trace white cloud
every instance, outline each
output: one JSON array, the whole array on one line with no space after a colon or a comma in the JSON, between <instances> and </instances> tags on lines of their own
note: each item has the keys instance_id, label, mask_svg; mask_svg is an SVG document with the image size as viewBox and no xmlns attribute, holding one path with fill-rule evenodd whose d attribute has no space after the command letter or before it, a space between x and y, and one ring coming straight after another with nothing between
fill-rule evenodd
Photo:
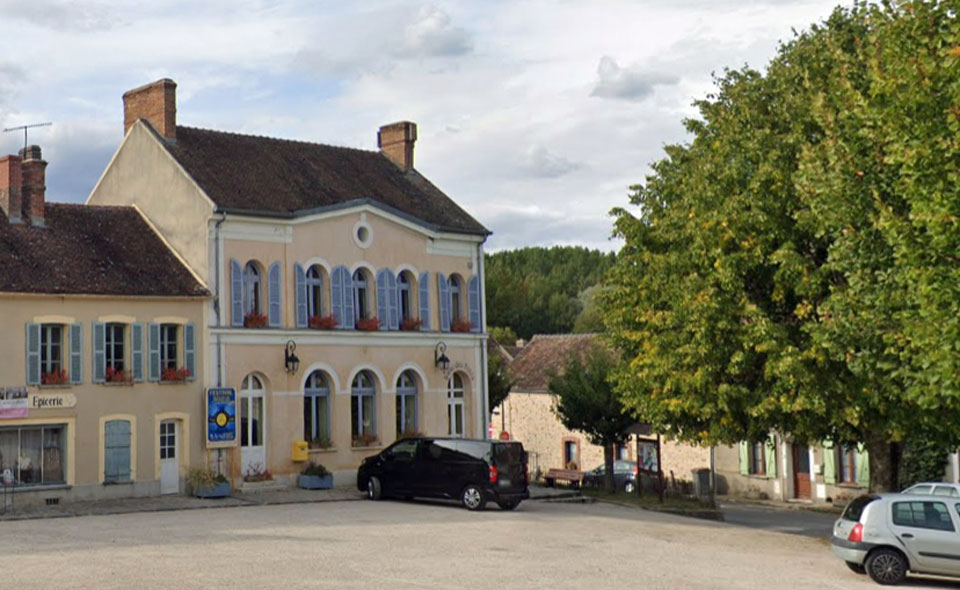
<instances>
[{"instance_id":1,"label":"white cloud","mask_svg":"<svg viewBox=\"0 0 960 590\"><path fill-rule=\"evenodd\" d=\"M578 169L580 165L564 157L552 153L542 145L533 145L528 149L520 160L519 170L526 175L543 178L556 178Z\"/></svg>"},{"instance_id":2,"label":"white cloud","mask_svg":"<svg viewBox=\"0 0 960 590\"><path fill-rule=\"evenodd\" d=\"M469 33L464 29L453 25L448 14L434 6L428 5L420 8L417 20L406 27L404 31L402 44L396 48L397 55L408 57L433 57L456 56L468 53L472 50L472 43Z\"/></svg>"},{"instance_id":3,"label":"white cloud","mask_svg":"<svg viewBox=\"0 0 960 590\"><path fill-rule=\"evenodd\" d=\"M604 98L638 101L645 99L653 92L656 86L676 84L679 80L677 76L660 72L648 70L641 66L620 67L615 59L609 56L603 56L600 60L597 70L597 81L591 95Z\"/></svg>"},{"instance_id":4,"label":"white cloud","mask_svg":"<svg viewBox=\"0 0 960 590\"><path fill-rule=\"evenodd\" d=\"M94 2L71 2L63 0L0 0L0 17L21 20L37 26L62 31L93 31L109 29L119 22L106 5Z\"/></svg>"}]
</instances>

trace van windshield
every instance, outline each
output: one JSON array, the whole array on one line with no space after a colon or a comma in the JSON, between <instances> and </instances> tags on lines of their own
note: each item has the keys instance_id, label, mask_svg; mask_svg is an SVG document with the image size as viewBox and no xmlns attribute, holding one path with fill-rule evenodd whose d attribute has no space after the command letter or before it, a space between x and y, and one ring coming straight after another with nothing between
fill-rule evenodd
<instances>
[{"instance_id":1,"label":"van windshield","mask_svg":"<svg viewBox=\"0 0 960 590\"><path fill-rule=\"evenodd\" d=\"M859 521L866 506L878 498L871 496L860 496L851 501L846 508L842 516L843 520L855 521Z\"/></svg>"}]
</instances>

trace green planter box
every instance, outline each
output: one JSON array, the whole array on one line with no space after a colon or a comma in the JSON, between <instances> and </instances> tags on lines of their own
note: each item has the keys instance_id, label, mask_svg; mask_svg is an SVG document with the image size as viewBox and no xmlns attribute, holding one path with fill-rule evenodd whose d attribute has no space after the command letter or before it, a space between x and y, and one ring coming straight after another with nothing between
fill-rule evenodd
<instances>
[{"instance_id":1,"label":"green planter box","mask_svg":"<svg viewBox=\"0 0 960 590\"><path fill-rule=\"evenodd\" d=\"M218 483L208 486L202 486L197 489L194 495L199 498L223 498L231 496L231 487L229 482L224 482L222 483Z\"/></svg>"},{"instance_id":2,"label":"green planter box","mask_svg":"<svg viewBox=\"0 0 960 590\"><path fill-rule=\"evenodd\" d=\"M317 489L331 489L333 486L333 479L332 475L323 476L299 475L298 478L298 487L302 489L316 490Z\"/></svg>"}]
</instances>

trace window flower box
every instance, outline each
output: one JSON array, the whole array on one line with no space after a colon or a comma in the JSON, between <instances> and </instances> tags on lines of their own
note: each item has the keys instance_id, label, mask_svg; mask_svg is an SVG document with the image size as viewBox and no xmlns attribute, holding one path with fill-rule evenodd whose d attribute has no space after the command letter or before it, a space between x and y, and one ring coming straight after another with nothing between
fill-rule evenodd
<instances>
[{"instance_id":1,"label":"window flower box","mask_svg":"<svg viewBox=\"0 0 960 590\"><path fill-rule=\"evenodd\" d=\"M362 435L353 437L352 442L352 447L365 447L374 446L379 443L378 435L374 434L366 434Z\"/></svg>"},{"instance_id":2,"label":"window flower box","mask_svg":"<svg viewBox=\"0 0 960 590\"><path fill-rule=\"evenodd\" d=\"M255 311L252 311L244 316L244 327L249 328L262 328L267 326L268 322L266 315Z\"/></svg>"},{"instance_id":3,"label":"window flower box","mask_svg":"<svg viewBox=\"0 0 960 590\"><path fill-rule=\"evenodd\" d=\"M423 321L421 319L407 318L401 322L400 327L401 331L419 331L423 325Z\"/></svg>"},{"instance_id":4,"label":"window flower box","mask_svg":"<svg viewBox=\"0 0 960 590\"><path fill-rule=\"evenodd\" d=\"M133 376L129 371L119 370L112 367L107 367L105 374L105 383L112 384L129 385L133 383Z\"/></svg>"},{"instance_id":5,"label":"window flower box","mask_svg":"<svg viewBox=\"0 0 960 590\"><path fill-rule=\"evenodd\" d=\"M323 438L316 438L308 441L308 447L311 449L328 449L332 448L332 443L329 439Z\"/></svg>"},{"instance_id":6,"label":"window flower box","mask_svg":"<svg viewBox=\"0 0 960 590\"><path fill-rule=\"evenodd\" d=\"M190 371L182 367L178 369L171 368L163 369L161 373L161 382L166 383L182 383L191 377Z\"/></svg>"},{"instance_id":7,"label":"window flower box","mask_svg":"<svg viewBox=\"0 0 960 590\"><path fill-rule=\"evenodd\" d=\"M356 328L361 331L375 331L379 330L380 326L379 321L376 317L367 318L359 319L356 323Z\"/></svg>"},{"instance_id":8,"label":"window flower box","mask_svg":"<svg viewBox=\"0 0 960 590\"><path fill-rule=\"evenodd\" d=\"M332 330L336 328L338 324L336 319L331 315L329 316L309 316L308 324L311 329L324 330Z\"/></svg>"},{"instance_id":9,"label":"window flower box","mask_svg":"<svg viewBox=\"0 0 960 590\"><path fill-rule=\"evenodd\" d=\"M473 324L468 320L456 320L451 325L451 332L464 333L471 332L473 329Z\"/></svg>"},{"instance_id":10,"label":"window flower box","mask_svg":"<svg viewBox=\"0 0 960 590\"><path fill-rule=\"evenodd\" d=\"M69 378L67 372L63 370L46 373L42 373L41 378L41 385L52 386L69 385Z\"/></svg>"}]
</instances>

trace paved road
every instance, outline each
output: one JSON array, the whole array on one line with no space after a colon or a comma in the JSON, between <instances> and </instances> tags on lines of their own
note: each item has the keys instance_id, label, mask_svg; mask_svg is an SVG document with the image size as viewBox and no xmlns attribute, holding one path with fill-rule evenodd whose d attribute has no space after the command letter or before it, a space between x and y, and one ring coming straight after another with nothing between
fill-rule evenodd
<instances>
[{"instance_id":1,"label":"paved road","mask_svg":"<svg viewBox=\"0 0 960 590\"><path fill-rule=\"evenodd\" d=\"M757 529L803 535L818 538L827 538L831 535L833 524L837 518L836 514L822 513L808 510L784 508L774 508L758 505L738 503L722 503L721 507L725 521L731 524Z\"/></svg>"},{"instance_id":2,"label":"paved road","mask_svg":"<svg viewBox=\"0 0 960 590\"><path fill-rule=\"evenodd\" d=\"M516 513L491 510L473 514L452 505L394 502L334 502L315 504L280 505L2 522L4 549L0 554L3 586L19 588L412 588L416 589L477 588L651 588L732 590L760 588L837 589L877 588L869 580L853 574L831 556L824 541L604 504L524 503Z\"/></svg>"}]
</instances>

